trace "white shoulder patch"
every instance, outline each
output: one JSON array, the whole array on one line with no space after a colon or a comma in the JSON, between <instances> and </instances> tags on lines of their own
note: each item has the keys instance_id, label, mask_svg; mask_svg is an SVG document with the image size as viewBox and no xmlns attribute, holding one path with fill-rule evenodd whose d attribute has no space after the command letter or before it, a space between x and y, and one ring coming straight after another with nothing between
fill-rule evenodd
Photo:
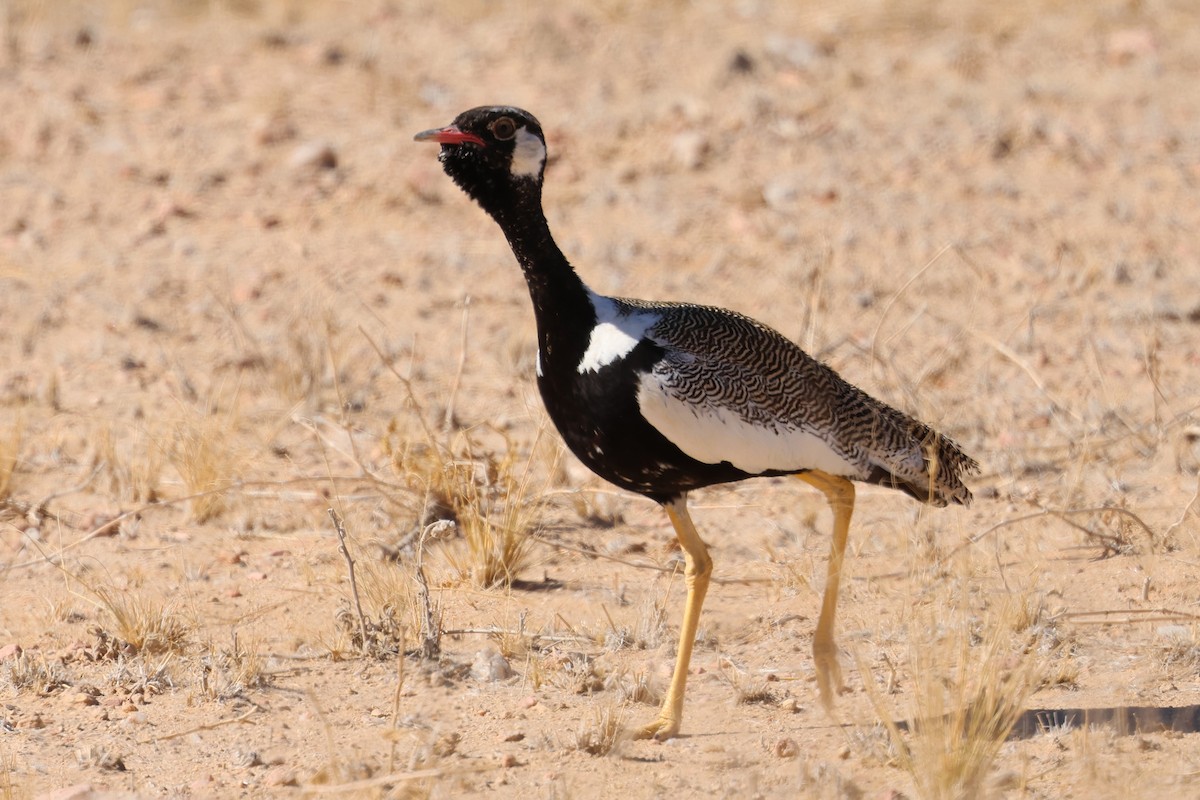
<instances>
[{"instance_id":1,"label":"white shoulder patch","mask_svg":"<svg viewBox=\"0 0 1200 800\"><path fill-rule=\"evenodd\" d=\"M578 365L577 372L581 374L590 371L597 371L629 354L643 337L648 329L657 322L659 316L648 313L625 313L609 298L589 292L589 296L597 317L597 323L591 333L588 347Z\"/></svg>"},{"instance_id":2,"label":"white shoulder patch","mask_svg":"<svg viewBox=\"0 0 1200 800\"><path fill-rule=\"evenodd\" d=\"M697 404L683 400L664 385L660 376L651 373L643 376L638 392L638 403L643 417L682 451L698 461L713 464L725 461L748 473L756 474L769 470L793 471L816 469L838 476L862 477L862 471L835 451L820 437L802 428L780 425L770 427L749 423L733 410L711 403Z\"/></svg>"},{"instance_id":3,"label":"white shoulder patch","mask_svg":"<svg viewBox=\"0 0 1200 800\"><path fill-rule=\"evenodd\" d=\"M540 175L546 159L546 149L540 138L522 126L517 132L510 170L512 175L519 177L532 178L536 179Z\"/></svg>"}]
</instances>

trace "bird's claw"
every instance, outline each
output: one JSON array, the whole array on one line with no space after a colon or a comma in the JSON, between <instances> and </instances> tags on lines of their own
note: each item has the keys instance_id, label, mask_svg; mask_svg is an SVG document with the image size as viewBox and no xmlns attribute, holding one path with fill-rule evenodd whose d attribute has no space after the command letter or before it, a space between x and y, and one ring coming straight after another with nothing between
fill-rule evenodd
<instances>
[{"instance_id":1,"label":"bird's claw","mask_svg":"<svg viewBox=\"0 0 1200 800\"><path fill-rule=\"evenodd\" d=\"M680 726L680 721L665 716L661 716L654 721L637 729L634 734L633 739L651 739L662 741L672 738L678 734Z\"/></svg>"}]
</instances>

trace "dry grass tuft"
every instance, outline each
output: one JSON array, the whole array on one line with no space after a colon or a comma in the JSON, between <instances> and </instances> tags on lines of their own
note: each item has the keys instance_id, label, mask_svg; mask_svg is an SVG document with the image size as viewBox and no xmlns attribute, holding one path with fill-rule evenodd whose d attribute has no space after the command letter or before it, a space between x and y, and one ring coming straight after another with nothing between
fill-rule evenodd
<instances>
[{"instance_id":1,"label":"dry grass tuft","mask_svg":"<svg viewBox=\"0 0 1200 800\"><path fill-rule=\"evenodd\" d=\"M360 553L357 547L351 552L354 540L347 531L345 520L331 507L327 512L332 520L339 539L339 549L346 563L351 594L335 614L339 630L360 653L377 658L391 658L406 651L409 631L419 632L426 644L423 654L428 658L436 657L441 633L440 608L435 608L422 573L423 540L418 542L416 563L412 571L392 557L373 558Z\"/></svg>"},{"instance_id":2,"label":"dry grass tuft","mask_svg":"<svg viewBox=\"0 0 1200 800\"><path fill-rule=\"evenodd\" d=\"M424 497L421 524L435 516L454 522L462 541L448 541L441 552L458 578L483 588L509 586L531 563L534 524L547 500L544 485L535 478L550 446L539 432L527 454L507 435L497 432L503 444L499 452L482 451L476 439L469 430L446 435L441 442L430 437L424 443L398 442L394 424L385 440L395 468L408 484L421 491Z\"/></svg>"},{"instance_id":3,"label":"dry grass tuft","mask_svg":"<svg viewBox=\"0 0 1200 800\"><path fill-rule=\"evenodd\" d=\"M1161 661L1164 673L1173 681L1194 679L1195 674L1200 673L1200 639L1194 626L1189 630L1177 625L1166 634L1165 641L1160 645Z\"/></svg>"},{"instance_id":4,"label":"dry grass tuft","mask_svg":"<svg viewBox=\"0 0 1200 800\"><path fill-rule=\"evenodd\" d=\"M5 664L7 681L17 691L31 690L35 694L42 697L50 695L70 685L70 680L64 669L59 665L49 662L41 652L23 651Z\"/></svg>"},{"instance_id":5,"label":"dry grass tuft","mask_svg":"<svg viewBox=\"0 0 1200 800\"><path fill-rule=\"evenodd\" d=\"M110 493L116 497L137 503L148 503L157 501L162 469L166 455L162 444L149 436L145 430L138 429L131 435L126 435L118 439L110 425L95 436L95 466L102 466L102 475L107 475Z\"/></svg>"},{"instance_id":6,"label":"dry grass tuft","mask_svg":"<svg viewBox=\"0 0 1200 800\"><path fill-rule=\"evenodd\" d=\"M168 456L183 482L190 499L190 509L193 522L202 523L218 517L226 508L225 491L237 480L241 464L228 436L232 421L227 418L204 416L181 422L175 426Z\"/></svg>"},{"instance_id":7,"label":"dry grass tuft","mask_svg":"<svg viewBox=\"0 0 1200 800\"><path fill-rule=\"evenodd\" d=\"M737 703L742 705L759 704L776 704L779 700L778 693L772 689L768 681L763 678L755 678L746 671L737 667L728 661L723 661L721 671L722 676L734 691Z\"/></svg>"},{"instance_id":8,"label":"dry grass tuft","mask_svg":"<svg viewBox=\"0 0 1200 800\"><path fill-rule=\"evenodd\" d=\"M264 644L257 637L243 642L235 629L231 634L231 645L226 648L209 647L210 653L202 660L201 691L206 697L216 700L225 700L242 694L245 690L267 686L272 682L272 676L267 672L264 658L261 653Z\"/></svg>"},{"instance_id":9,"label":"dry grass tuft","mask_svg":"<svg viewBox=\"0 0 1200 800\"><path fill-rule=\"evenodd\" d=\"M630 676L621 671L608 683L615 684L621 703L635 703L656 706L660 705L663 699L663 693L657 689L647 672L643 670L637 670Z\"/></svg>"},{"instance_id":10,"label":"dry grass tuft","mask_svg":"<svg viewBox=\"0 0 1200 800\"><path fill-rule=\"evenodd\" d=\"M189 630L183 619L176 613L171 604L158 601L132 592L113 589L88 587L101 607L111 618L115 627L115 634L111 638L117 640L112 650L114 654L153 654L181 652L187 644ZM100 628L101 634L109 635Z\"/></svg>"},{"instance_id":11,"label":"dry grass tuft","mask_svg":"<svg viewBox=\"0 0 1200 800\"><path fill-rule=\"evenodd\" d=\"M303 403L312 410L320 406L322 391L331 384L335 357L333 346L338 334L337 318L330 309L309 307L288 322L285 338L285 351L270 359L271 375L276 391L290 403Z\"/></svg>"},{"instance_id":12,"label":"dry grass tuft","mask_svg":"<svg viewBox=\"0 0 1200 800\"><path fill-rule=\"evenodd\" d=\"M604 756L614 753L623 739L622 734L625 717L624 711L618 704L610 702L595 709L590 719L584 719L575 733L574 740L570 749L577 750L595 756Z\"/></svg>"},{"instance_id":13,"label":"dry grass tuft","mask_svg":"<svg viewBox=\"0 0 1200 800\"><path fill-rule=\"evenodd\" d=\"M988 779L1008 735L1039 682L1041 667L1032 633L1015 633L1017 628L1028 623L1028 609L1023 603L1005 602L986 618L974 618L960 598L932 603L928 618L912 628L929 632L912 640L912 692L908 730L901 731L872 681L864 681L877 712L886 725L900 765L910 774L919 795L928 800L957 800L989 796ZM866 666L860 658L860 668L866 676Z\"/></svg>"},{"instance_id":14,"label":"dry grass tuft","mask_svg":"<svg viewBox=\"0 0 1200 800\"><path fill-rule=\"evenodd\" d=\"M645 650L657 648L665 642L675 640L668 627L667 614L667 605L670 593L670 586L661 592L647 591L643 594L632 626L611 624L602 639L605 648L612 651L630 647Z\"/></svg>"},{"instance_id":15,"label":"dry grass tuft","mask_svg":"<svg viewBox=\"0 0 1200 800\"><path fill-rule=\"evenodd\" d=\"M23 422L18 419L4 435L0 437L0 502L6 501L11 492L13 477L16 471L23 438Z\"/></svg>"},{"instance_id":16,"label":"dry grass tuft","mask_svg":"<svg viewBox=\"0 0 1200 800\"><path fill-rule=\"evenodd\" d=\"M29 792L16 781L16 776L18 768L18 763L16 758L6 747L0 757L0 800L16 800L30 796Z\"/></svg>"}]
</instances>

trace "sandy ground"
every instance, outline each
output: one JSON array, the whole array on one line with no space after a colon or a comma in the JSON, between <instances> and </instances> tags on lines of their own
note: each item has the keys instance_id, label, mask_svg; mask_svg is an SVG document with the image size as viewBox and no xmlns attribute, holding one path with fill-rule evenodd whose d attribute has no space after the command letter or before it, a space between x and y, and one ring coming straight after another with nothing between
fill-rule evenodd
<instances>
[{"instance_id":1,"label":"sandy ground","mask_svg":"<svg viewBox=\"0 0 1200 800\"><path fill-rule=\"evenodd\" d=\"M1185 707L1200 705L1198 466L1200 462L1200 6L1190 0L1015 3L687 3L293 2L5 3L0 6L0 744L1 796L31 797L73 786L78 796L205 796L838 797L938 796L927 783L953 769L889 721L1031 675L1027 708ZM608 293L723 304L771 323L870 392L939 425L984 464L972 507L931 511L887 490L861 489L838 625L849 687L832 719L818 705L809 650L828 549L829 516L820 495L793 480L767 480L697 493L694 516L716 559L680 738L664 744L606 737L650 718L671 667L683 593L669 523L654 504L609 490L559 449L534 391L532 318L523 284L497 228L440 173L433 149L410 139L475 104L517 103L541 117L551 145L545 204L560 244L593 287ZM1182 721L1175 732L1051 726L1002 745L971 797L1200 797L1200 741ZM470 506L529 525L536 536L512 588L479 586L462 539L465 515L428 502L430 483L449 474ZM421 659L416 531L455 516L421 551L442 653ZM347 568L326 509L341 511L374 654L363 655Z\"/></svg>"}]
</instances>

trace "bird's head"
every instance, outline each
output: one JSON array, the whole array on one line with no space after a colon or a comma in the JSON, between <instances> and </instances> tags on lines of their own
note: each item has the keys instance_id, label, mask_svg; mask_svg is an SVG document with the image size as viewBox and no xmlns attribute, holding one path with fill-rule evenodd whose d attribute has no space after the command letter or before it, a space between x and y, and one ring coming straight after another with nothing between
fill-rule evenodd
<instances>
[{"instance_id":1,"label":"bird's head","mask_svg":"<svg viewBox=\"0 0 1200 800\"><path fill-rule=\"evenodd\" d=\"M474 108L459 114L449 126L422 132L413 137L418 141L431 141L441 144L440 160L446 173L465 191L491 213L502 211L516 197L532 197L540 199L540 190L546 159L546 148L541 126L531 114L518 108L506 106L489 106Z\"/></svg>"}]
</instances>

